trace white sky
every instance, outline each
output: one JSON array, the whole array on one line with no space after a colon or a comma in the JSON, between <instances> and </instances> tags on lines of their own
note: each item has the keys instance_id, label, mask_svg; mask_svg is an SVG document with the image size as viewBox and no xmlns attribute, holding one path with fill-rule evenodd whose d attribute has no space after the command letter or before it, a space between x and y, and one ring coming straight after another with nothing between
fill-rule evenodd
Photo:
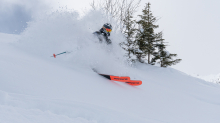
<instances>
[{"instance_id":1,"label":"white sky","mask_svg":"<svg viewBox=\"0 0 220 123\"><path fill-rule=\"evenodd\" d=\"M160 27L158 31L164 31L164 38L167 43L168 41L170 46L166 49L171 52L169 53L174 53L178 54L179 58L183 59L182 62L173 67L184 72L192 74L193 73L204 75L215 74L220 73L220 58L217 53L220 53L220 39L218 35L220 34L220 18L219 14L220 10L220 0L211 0L207 1L203 0L142 0L141 6L139 9L138 14L141 14L141 11L144 7L145 3L151 2L151 6L154 16L161 18L157 23ZM61 6L65 6L69 9L74 9L80 11L82 14L85 9L90 9L90 3L94 0L45 0L44 2L51 6L49 7L55 9ZM11 1L26 1L31 2L26 0L8 0Z\"/></svg>"}]
</instances>

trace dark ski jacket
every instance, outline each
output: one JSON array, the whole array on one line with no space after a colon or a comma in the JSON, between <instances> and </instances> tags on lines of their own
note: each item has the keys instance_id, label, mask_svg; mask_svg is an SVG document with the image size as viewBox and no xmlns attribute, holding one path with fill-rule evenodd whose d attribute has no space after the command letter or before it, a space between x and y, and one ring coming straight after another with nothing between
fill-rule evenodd
<instances>
[{"instance_id":1,"label":"dark ski jacket","mask_svg":"<svg viewBox=\"0 0 220 123\"><path fill-rule=\"evenodd\" d=\"M100 30L93 33L94 34L97 36L100 42L104 42L102 41L105 40L107 44L111 44L111 40L109 39L110 33L105 31L102 27Z\"/></svg>"}]
</instances>

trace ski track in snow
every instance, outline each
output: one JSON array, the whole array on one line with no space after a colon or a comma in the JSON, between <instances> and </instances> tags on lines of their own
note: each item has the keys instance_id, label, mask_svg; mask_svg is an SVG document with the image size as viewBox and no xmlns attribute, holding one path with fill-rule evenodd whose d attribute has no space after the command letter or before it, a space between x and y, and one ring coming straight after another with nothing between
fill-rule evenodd
<instances>
[{"instance_id":1,"label":"ski track in snow","mask_svg":"<svg viewBox=\"0 0 220 123\"><path fill-rule=\"evenodd\" d=\"M3 123L62 123L60 122L70 123L160 123L219 123L220 105L220 86L195 78L171 68L162 68L149 65L136 64L133 68L125 65L123 56L124 52L117 44L123 39L120 34L112 32L111 38L113 42L113 46L108 46L103 43L99 43L91 34L94 31L99 29L101 23L106 22L99 12L92 12L80 20L77 19L77 13L67 13L54 13L47 17L43 17L39 20L29 23L28 27L23 34L19 35L0 34L0 76L0 122ZM114 75L129 76L133 79L142 80L143 84L140 86L134 87L121 82L116 82L110 81L100 76L93 72L92 68L96 68L101 73ZM50 57L54 53L59 53L64 51L71 51L71 53L58 56L57 58Z\"/></svg>"}]
</instances>

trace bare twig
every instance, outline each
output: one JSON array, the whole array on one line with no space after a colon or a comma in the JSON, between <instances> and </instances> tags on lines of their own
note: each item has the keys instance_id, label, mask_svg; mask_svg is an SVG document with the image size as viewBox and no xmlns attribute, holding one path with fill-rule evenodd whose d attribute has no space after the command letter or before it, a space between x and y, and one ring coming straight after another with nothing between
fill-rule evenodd
<instances>
[{"instance_id":1,"label":"bare twig","mask_svg":"<svg viewBox=\"0 0 220 123\"><path fill-rule=\"evenodd\" d=\"M129 14L131 15L135 13L140 4L141 0L137 0L137 2L134 1L136 0L100 0L96 3L95 4L95 0L92 0L94 1L90 4L93 9L95 10L100 9L104 10L104 13L109 16L110 16L115 19L117 23L115 29L115 30L118 29L122 32L123 31L124 21L125 19L128 15ZM110 21L110 18L109 19Z\"/></svg>"}]
</instances>

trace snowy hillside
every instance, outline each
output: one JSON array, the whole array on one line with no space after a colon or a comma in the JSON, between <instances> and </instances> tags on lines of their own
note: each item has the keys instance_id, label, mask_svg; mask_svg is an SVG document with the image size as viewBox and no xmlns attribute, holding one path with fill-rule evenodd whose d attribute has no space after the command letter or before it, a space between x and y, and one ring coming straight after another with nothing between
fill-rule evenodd
<instances>
[{"instance_id":1,"label":"snowy hillside","mask_svg":"<svg viewBox=\"0 0 220 123\"><path fill-rule=\"evenodd\" d=\"M147 65L137 64L136 66L130 67L125 64L123 56L124 52L118 45L123 39L120 33L112 32L111 38L114 44L110 46L100 42L91 34L100 28L105 21L99 12L92 12L79 20L77 13L55 13L48 16L43 16L39 19L30 23L25 32L19 35L0 34L0 76L0 123L99 123L220 123L220 115L220 86L197 79L171 68L163 68ZM110 81L100 76L91 69L96 68L100 73L124 76L125 75L137 80L142 80L143 84L137 87L131 86L125 83ZM68 51L72 53L61 55L56 58L51 57L53 53L59 53L64 51Z\"/></svg>"},{"instance_id":2,"label":"snowy hillside","mask_svg":"<svg viewBox=\"0 0 220 123\"><path fill-rule=\"evenodd\" d=\"M194 74L191 76L202 79L208 82L217 83L215 84L220 84L220 74L214 75L215 74L204 76L202 76Z\"/></svg>"}]
</instances>

